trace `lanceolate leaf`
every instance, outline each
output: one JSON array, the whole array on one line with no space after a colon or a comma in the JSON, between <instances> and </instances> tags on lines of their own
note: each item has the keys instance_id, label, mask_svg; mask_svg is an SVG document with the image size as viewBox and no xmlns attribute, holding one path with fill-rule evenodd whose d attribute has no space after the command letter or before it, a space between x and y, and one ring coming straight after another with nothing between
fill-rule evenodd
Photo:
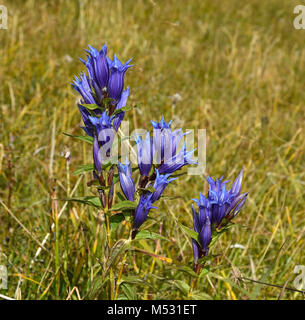
<instances>
[{"instance_id":1,"label":"lanceolate leaf","mask_svg":"<svg viewBox=\"0 0 305 320\"><path fill-rule=\"evenodd\" d=\"M73 175L77 175L81 174L85 172L93 171L94 169L94 165L92 164L88 164L86 165L82 165L77 168L73 173Z\"/></svg>"},{"instance_id":2,"label":"lanceolate leaf","mask_svg":"<svg viewBox=\"0 0 305 320\"><path fill-rule=\"evenodd\" d=\"M79 140L84 141L88 143L93 144L93 138L89 136L75 135L74 135L67 133L63 132L64 135L74 138Z\"/></svg>"},{"instance_id":3,"label":"lanceolate leaf","mask_svg":"<svg viewBox=\"0 0 305 320\"><path fill-rule=\"evenodd\" d=\"M75 198L66 199L66 201L77 202L89 205L97 208L101 208L102 206L101 202L99 197L95 196L89 196L85 197Z\"/></svg>"},{"instance_id":4,"label":"lanceolate leaf","mask_svg":"<svg viewBox=\"0 0 305 320\"><path fill-rule=\"evenodd\" d=\"M125 200L126 201L122 201L114 205L111 209L113 211L132 210L136 209L137 205L136 203L131 201Z\"/></svg>"},{"instance_id":5,"label":"lanceolate leaf","mask_svg":"<svg viewBox=\"0 0 305 320\"><path fill-rule=\"evenodd\" d=\"M189 236L195 240L199 243L200 243L199 234L193 230L179 223L178 223L182 230Z\"/></svg>"},{"instance_id":6,"label":"lanceolate leaf","mask_svg":"<svg viewBox=\"0 0 305 320\"><path fill-rule=\"evenodd\" d=\"M111 230L115 230L119 225L121 222L125 220L125 218L124 214L120 213L113 215L110 217L110 220Z\"/></svg>"},{"instance_id":7,"label":"lanceolate leaf","mask_svg":"<svg viewBox=\"0 0 305 320\"><path fill-rule=\"evenodd\" d=\"M82 106L89 110L101 109L98 105L94 104L81 104L81 106Z\"/></svg>"},{"instance_id":8,"label":"lanceolate leaf","mask_svg":"<svg viewBox=\"0 0 305 320\"><path fill-rule=\"evenodd\" d=\"M128 106L120 108L121 109L116 109L113 114L114 115L115 115L122 112L126 112L131 110L137 107L136 104L135 106L129 107Z\"/></svg>"},{"instance_id":9,"label":"lanceolate leaf","mask_svg":"<svg viewBox=\"0 0 305 320\"><path fill-rule=\"evenodd\" d=\"M152 239L160 239L164 240L169 241L168 239L159 234L152 232L148 230L142 230L138 232L134 240Z\"/></svg>"}]
</instances>

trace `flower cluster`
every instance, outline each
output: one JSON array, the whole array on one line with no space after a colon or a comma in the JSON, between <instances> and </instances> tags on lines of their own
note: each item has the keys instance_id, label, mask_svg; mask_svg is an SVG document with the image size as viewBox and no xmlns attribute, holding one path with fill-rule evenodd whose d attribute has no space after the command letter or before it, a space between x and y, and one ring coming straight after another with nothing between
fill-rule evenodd
<instances>
[{"instance_id":1,"label":"flower cluster","mask_svg":"<svg viewBox=\"0 0 305 320\"><path fill-rule=\"evenodd\" d=\"M86 60L80 59L87 68L87 74L83 73L76 77L72 85L77 92L82 96L78 105L84 124L83 130L93 141L93 182L97 182L100 199L108 219L112 205L114 193L114 183L119 182L129 208L133 208L132 213L133 220L132 233L132 239L136 236L138 230L146 220L151 209L158 209L154 204L160 199L167 186L177 178L174 174L186 165L197 164L192 158L194 150L187 151L186 143L182 143L186 134L182 129L172 130L172 121L166 123L163 116L159 122L152 121L153 133L148 132L145 136L136 135L137 161L140 176L137 184L132 174L131 166L127 158L124 164L120 162L116 166L111 162L113 142L116 134L125 115L127 100L129 96L129 87L124 91L125 73L131 67L130 60L123 64L115 54L113 60L107 57L107 48L105 44L100 51L90 46ZM199 199L193 199L198 207L197 212L192 204L194 231L190 231L193 236L195 232L199 236L192 239L195 267L198 266L198 260L202 257L208 255L209 249L214 233L224 228L236 215L241 209L245 203L248 193L241 193L243 174L242 170L228 191L226 185L229 181L222 181L222 178L214 180L208 176L209 190L207 197L200 193ZM114 179L116 167L118 171L118 178ZM104 191L108 190L108 199Z\"/></svg>"},{"instance_id":2,"label":"flower cluster","mask_svg":"<svg viewBox=\"0 0 305 320\"><path fill-rule=\"evenodd\" d=\"M193 151L186 151L185 143L179 152L177 152L180 143L184 135L182 129L174 130L171 129L171 121L166 123L163 117L160 122L156 122L152 121L153 128L153 134L151 137L149 131L144 137L137 136L135 140L137 147L137 161L141 177L139 181L138 188L141 193L138 204L134 213L133 236L134 237L138 229L144 222L147 218L149 211L156 208L153 204L158 200L169 183L175 180L171 175L176 171L187 165L196 163L192 158ZM124 166L120 162L118 166L121 188L127 200L134 201L136 192L135 183L132 177L130 163L126 162Z\"/></svg>"},{"instance_id":3,"label":"flower cluster","mask_svg":"<svg viewBox=\"0 0 305 320\"><path fill-rule=\"evenodd\" d=\"M125 113L124 108L126 105L129 94L129 87L124 91L124 80L126 71L132 66L129 63L131 59L124 64L115 55L112 61L107 55L107 46L105 44L100 51L90 46L88 51L87 60L80 59L87 68L88 75L81 73L79 77L75 76L75 79L72 85L77 92L81 95L81 100L78 106L85 126L82 127L86 134L93 138L93 150L94 170L93 172L94 178L99 180L101 187L99 190L103 206L107 206L103 187L105 187L107 181L110 186L108 200L108 205L111 206L113 194L113 169L109 173L106 181L102 171L103 164L107 162L111 157L112 144L117 131L124 117Z\"/></svg>"},{"instance_id":4,"label":"flower cluster","mask_svg":"<svg viewBox=\"0 0 305 320\"><path fill-rule=\"evenodd\" d=\"M209 190L207 198L201 192L199 198L200 199L193 199L198 207L198 214L192 204L194 230L199 234L199 242L193 239L193 247L194 259L195 265L202 256L209 254L209 246L212 239L212 234L215 229L220 230L233 218L234 218L241 209L245 203L248 193L241 193L243 175L243 171L242 169L238 176L233 183L231 189L227 191L226 184L230 181L222 181L222 178L214 180L210 177L206 178L209 184Z\"/></svg>"}]
</instances>

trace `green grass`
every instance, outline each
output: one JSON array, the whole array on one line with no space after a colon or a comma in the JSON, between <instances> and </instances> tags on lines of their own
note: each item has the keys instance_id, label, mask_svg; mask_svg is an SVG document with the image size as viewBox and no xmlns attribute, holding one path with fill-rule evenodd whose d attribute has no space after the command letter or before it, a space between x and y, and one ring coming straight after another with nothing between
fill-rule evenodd
<instances>
[{"instance_id":1,"label":"green grass","mask_svg":"<svg viewBox=\"0 0 305 320\"><path fill-rule=\"evenodd\" d=\"M150 119L158 120L162 114L168 119L175 118L184 120L183 128L206 129L208 138L206 175L233 179L244 166L245 174L243 189L250 194L245 208L234 221L239 224L223 237L212 250L219 257L211 260L211 274L201 280L191 298L236 299L278 299L282 289L250 282L240 283L233 274L240 273L245 277L280 286L293 287L295 265L305 265L304 250L305 212L304 208L305 156L304 71L305 67L304 30L293 29L293 9L300 1L219 1L83 1L3 1L9 12L9 29L0 31L0 199L7 209L0 203L0 264L7 264L9 275L8 290L0 290L0 294L20 299L75 299L87 297L92 280L99 271L97 258L102 259L105 252L105 230L95 217L96 211L75 203L67 205L58 222L58 253L60 261L56 261L54 232L31 269L30 264L41 241L50 230L56 211L52 204L58 206L59 213L66 201L52 201L52 197L63 200L76 185L75 196L90 195L86 186L89 176L73 176L72 172L80 165L91 161L91 148L68 137L61 132L80 134L80 116L75 103L77 98L69 83L83 68L77 57L84 57L83 49L89 44L99 48L106 41L111 56L116 52L123 61L133 56L134 68L127 72L126 82L131 88L130 104L140 104L139 108L127 115L132 127L150 128ZM177 221L191 227L191 199L207 188L204 177L184 175L179 182L167 190L166 195L180 197L175 200L164 200L145 226L158 233L162 222L162 234L170 239L159 243L153 240L138 242L137 247L173 259L173 264L156 259L151 276L152 257L138 253L134 261L129 257L128 272L138 276L133 282L121 287L120 296L128 295L129 288L140 299L186 299L188 288L178 279L190 284L190 276L177 268L178 263L191 266L192 252L190 239L178 228ZM287 290L282 291L281 299L302 299L304 295ZM71 175L67 178L66 160L61 154L67 150L71 152ZM183 99L173 109L172 96L178 92ZM245 246L245 250L230 247L237 243ZM24 228L13 218L12 214L23 224ZM52 191L56 176L56 192ZM148 283L138 281L144 277Z\"/></svg>"}]
</instances>

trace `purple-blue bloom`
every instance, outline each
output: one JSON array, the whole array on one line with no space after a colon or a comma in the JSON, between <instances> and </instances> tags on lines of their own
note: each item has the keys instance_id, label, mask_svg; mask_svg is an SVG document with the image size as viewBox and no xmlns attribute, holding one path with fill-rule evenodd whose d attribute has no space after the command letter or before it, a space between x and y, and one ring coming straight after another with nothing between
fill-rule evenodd
<instances>
[{"instance_id":1,"label":"purple-blue bloom","mask_svg":"<svg viewBox=\"0 0 305 320\"><path fill-rule=\"evenodd\" d=\"M82 103L89 104L96 104L93 93L90 86L88 78L85 74L86 73L81 73L79 79L76 75L75 78L75 79L72 84L73 88L81 95L83 100Z\"/></svg>"},{"instance_id":2,"label":"purple-blue bloom","mask_svg":"<svg viewBox=\"0 0 305 320\"><path fill-rule=\"evenodd\" d=\"M198 199L193 199L198 206L198 215L192 205L194 226L194 230L199 233L200 241L200 249L197 244L193 241L194 258L196 262L197 257L203 252L207 254L210 241L210 233L213 228L220 229L239 212L245 203L248 193L240 194L241 190L243 174L243 169L233 183L231 189L228 191L226 185L229 181L222 181L222 178L214 180L210 177L206 178L209 184L209 190L207 198L201 192ZM202 252L198 249L204 250Z\"/></svg>"},{"instance_id":3,"label":"purple-blue bloom","mask_svg":"<svg viewBox=\"0 0 305 320\"><path fill-rule=\"evenodd\" d=\"M159 200L163 192L169 183L177 179L177 178L169 178L171 174L169 174L161 175L158 170L157 168L156 171L156 179L154 183L153 187L155 190L152 194L151 200L152 202L153 203L158 200Z\"/></svg>"},{"instance_id":4,"label":"purple-blue bloom","mask_svg":"<svg viewBox=\"0 0 305 320\"><path fill-rule=\"evenodd\" d=\"M122 163L118 162L118 166L119 176L121 188L127 200L132 201L134 201L135 188L135 184L132 177L131 172L131 168L130 164L126 158L126 163L124 166Z\"/></svg>"},{"instance_id":5,"label":"purple-blue bloom","mask_svg":"<svg viewBox=\"0 0 305 320\"><path fill-rule=\"evenodd\" d=\"M135 211L134 220L134 229L138 229L145 221L147 217L150 210L151 209L157 209L157 207L154 207L152 204L151 197L152 199L152 194L150 193L146 193L141 195L138 205Z\"/></svg>"},{"instance_id":6,"label":"purple-blue bloom","mask_svg":"<svg viewBox=\"0 0 305 320\"><path fill-rule=\"evenodd\" d=\"M146 137L143 139L139 136L136 137L137 151L137 159L139 168L141 175L147 177L149 174L150 170L152 166L153 158L153 146L152 139L149 132L147 132Z\"/></svg>"},{"instance_id":7,"label":"purple-blue bloom","mask_svg":"<svg viewBox=\"0 0 305 320\"><path fill-rule=\"evenodd\" d=\"M172 121L172 119L170 122L166 123L163 116L162 115L160 122L156 122L152 120L151 121L152 124L154 129L169 129L171 125Z\"/></svg>"},{"instance_id":8,"label":"purple-blue bloom","mask_svg":"<svg viewBox=\"0 0 305 320\"><path fill-rule=\"evenodd\" d=\"M90 55L87 55L87 61L80 59L85 65L88 71L90 82L96 93L100 102L103 97L103 89L107 86L109 78L109 68L107 60L107 47L105 43L100 51L94 48L89 45L89 50L84 50Z\"/></svg>"},{"instance_id":9,"label":"purple-blue bloom","mask_svg":"<svg viewBox=\"0 0 305 320\"><path fill-rule=\"evenodd\" d=\"M176 154L172 157L160 165L159 169L159 173L164 174L168 173L172 173L182 168L183 166L193 164L197 164L197 162L192 159L193 152L196 150L186 151L186 145L185 143L183 147L178 154Z\"/></svg>"},{"instance_id":10,"label":"purple-blue bloom","mask_svg":"<svg viewBox=\"0 0 305 320\"><path fill-rule=\"evenodd\" d=\"M100 147L98 141L97 135L95 134L94 134L93 151L94 166L98 173L101 173L102 171L102 158L100 152Z\"/></svg>"},{"instance_id":11,"label":"purple-blue bloom","mask_svg":"<svg viewBox=\"0 0 305 320\"><path fill-rule=\"evenodd\" d=\"M195 264L199 258L200 259L203 255L207 255L209 250L209 245L212 239L211 240L211 235L212 233L210 219L208 215L197 215L193 205L192 204L193 219L193 223L194 229L199 235L200 242L199 244L196 240L192 239L192 244L193 250L194 260Z\"/></svg>"},{"instance_id":12,"label":"purple-blue bloom","mask_svg":"<svg viewBox=\"0 0 305 320\"><path fill-rule=\"evenodd\" d=\"M128 68L132 67L133 66L128 63L133 59L129 59L124 65L117 57L115 53L113 61L107 57L107 61L109 66L110 71L110 75L108 83L108 89L109 97L113 99L117 102L119 101L124 87L124 82L125 72L126 72Z\"/></svg>"},{"instance_id":13,"label":"purple-blue bloom","mask_svg":"<svg viewBox=\"0 0 305 320\"><path fill-rule=\"evenodd\" d=\"M122 92L121 97L117 105L115 110L118 110L125 107L127 102L127 101L130 91L129 87L127 87L127 89ZM121 112L116 114L113 123L113 128L117 131L124 117L125 113L124 111Z\"/></svg>"},{"instance_id":14,"label":"purple-blue bloom","mask_svg":"<svg viewBox=\"0 0 305 320\"><path fill-rule=\"evenodd\" d=\"M97 137L99 144L102 148L101 151L103 152L102 159L110 158L111 154L111 150L115 135L115 131L112 127L112 123L113 117L109 117L106 112L105 110L100 118L96 117L89 116L89 119L94 127L96 131Z\"/></svg>"}]
</instances>

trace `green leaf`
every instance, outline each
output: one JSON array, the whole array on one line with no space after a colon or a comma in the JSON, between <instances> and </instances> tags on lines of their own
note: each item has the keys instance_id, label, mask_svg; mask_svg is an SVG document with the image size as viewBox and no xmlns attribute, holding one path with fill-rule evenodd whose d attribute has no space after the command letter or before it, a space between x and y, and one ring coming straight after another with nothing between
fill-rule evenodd
<instances>
[{"instance_id":1,"label":"green leaf","mask_svg":"<svg viewBox=\"0 0 305 320\"><path fill-rule=\"evenodd\" d=\"M77 175L81 174L85 172L92 171L94 170L94 165L92 164L88 164L86 165L82 165L77 168L73 173L73 175Z\"/></svg>"},{"instance_id":2,"label":"green leaf","mask_svg":"<svg viewBox=\"0 0 305 320\"><path fill-rule=\"evenodd\" d=\"M129 285L127 283L123 283L121 286L122 289L125 295L128 300L138 300L137 294L135 290Z\"/></svg>"},{"instance_id":3,"label":"green leaf","mask_svg":"<svg viewBox=\"0 0 305 320\"><path fill-rule=\"evenodd\" d=\"M100 106L99 106L96 104L81 104L81 106L82 106L89 110L101 109Z\"/></svg>"},{"instance_id":4,"label":"green leaf","mask_svg":"<svg viewBox=\"0 0 305 320\"><path fill-rule=\"evenodd\" d=\"M114 205L111 209L113 211L128 210L132 210L136 209L137 205L136 203L128 200L124 200L126 201L122 201Z\"/></svg>"},{"instance_id":5,"label":"green leaf","mask_svg":"<svg viewBox=\"0 0 305 320\"><path fill-rule=\"evenodd\" d=\"M85 204L98 208L102 208L102 205L99 197L95 196L88 196L86 197L74 198L66 199L66 201L77 202Z\"/></svg>"},{"instance_id":6,"label":"green leaf","mask_svg":"<svg viewBox=\"0 0 305 320\"><path fill-rule=\"evenodd\" d=\"M149 192L154 193L152 192L156 191L154 187L153 186L149 186L145 188L138 188L137 190L140 192L144 193Z\"/></svg>"},{"instance_id":7,"label":"green leaf","mask_svg":"<svg viewBox=\"0 0 305 320\"><path fill-rule=\"evenodd\" d=\"M119 256L123 256L122 255L125 251L129 249L130 244L130 240L122 239L120 239L114 244L110 251L109 257L107 260L103 274L103 278L104 277L108 274L108 272L111 266L115 263Z\"/></svg>"},{"instance_id":8,"label":"green leaf","mask_svg":"<svg viewBox=\"0 0 305 320\"><path fill-rule=\"evenodd\" d=\"M134 240L152 239L160 239L164 240L169 241L167 238L159 234L152 232L148 230L142 230L138 232Z\"/></svg>"},{"instance_id":9,"label":"green leaf","mask_svg":"<svg viewBox=\"0 0 305 320\"><path fill-rule=\"evenodd\" d=\"M184 295L188 295L188 294L190 290L190 286L188 284L181 280L173 280L172 282Z\"/></svg>"},{"instance_id":10,"label":"green leaf","mask_svg":"<svg viewBox=\"0 0 305 320\"><path fill-rule=\"evenodd\" d=\"M112 116L122 112L126 112L131 110L137 107L137 105L131 107L127 106L123 107L119 109L117 109L113 112Z\"/></svg>"},{"instance_id":11,"label":"green leaf","mask_svg":"<svg viewBox=\"0 0 305 320\"><path fill-rule=\"evenodd\" d=\"M182 230L189 236L195 240L199 243L200 243L199 234L193 230L179 223L178 223Z\"/></svg>"},{"instance_id":12,"label":"green leaf","mask_svg":"<svg viewBox=\"0 0 305 320\"><path fill-rule=\"evenodd\" d=\"M125 218L124 214L120 213L113 215L110 217L110 220L111 230L115 230L121 222L125 220Z\"/></svg>"},{"instance_id":13,"label":"green leaf","mask_svg":"<svg viewBox=\"0 0 305 320\"><path fill-rule=\"evenodd\" d=\"M198 291L194 291L190 296L189 298L191 299L198 300L213 300L211 296L203 292Z\"/></svg>"},{"instance_id":14,"label":"green leaf","mask_svg":"<svg viewBox=\"0 0 305 320\"><path fill-rule=\"evenodd\" d=\"M93 144L93 138L89 136L75 135L74 135L67 133L63 132L64 135L74 138L79 140L84 141L88 143Z\"/></svg>"}]
</instances>

